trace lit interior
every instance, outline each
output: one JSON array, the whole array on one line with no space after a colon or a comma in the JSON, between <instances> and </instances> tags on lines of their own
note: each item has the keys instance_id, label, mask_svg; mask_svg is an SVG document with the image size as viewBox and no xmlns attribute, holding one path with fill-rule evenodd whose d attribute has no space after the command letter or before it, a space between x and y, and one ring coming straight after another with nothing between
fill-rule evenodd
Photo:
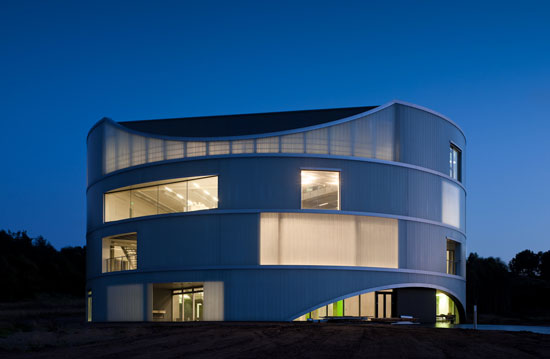
<instances>
[{"instance_id":1,"label":"lit interior","mask_svg":"<svg viewBox=\"0 0 550 359\"><path fill-rule=\"evenodd\" d=\"M336 171L319 171L303 170L301 173L301 209L315 209L336 210L340 210L339 196L340 198L340 173Z\"/></svg>"},{"instance_id":2,"label":"lit interior","mask_svg":"<svg viewBox=\"0 0 550 359\"><path fill-rule=\"evenodd\" d=\"M392 304L394 294L392 289L366 293L341 300L320 307L310 312L295 319L295 321L305 321L309 319L318 320L327 317L361 317L384 318L391 318L393 313Z\"/></svg>"},{"instance_id":3,"label":"lit interior","mask_svg":"<svg viewBox=\"0 0 550 359\"><path fill-rule=\"evenodd\" d=\"M458 324L460 320L459 316L459 312L457 306L451 297L440 291L436 291L436 318L437 322L449 323Z\"/></svg>"},{"instance_id":4,"label":"lit interior","mask_svg":"<svg viewBox=\"0 0 550 359\"><path fill-rule=\"evenodd\" d=\"M197 179L181 180L169 183L164 183L156 185L154 183L143 187L114 191L105 194L105 222L152 215L195 211L218 208L218 176L212 176Z\"/></svg>"}]
</instances>

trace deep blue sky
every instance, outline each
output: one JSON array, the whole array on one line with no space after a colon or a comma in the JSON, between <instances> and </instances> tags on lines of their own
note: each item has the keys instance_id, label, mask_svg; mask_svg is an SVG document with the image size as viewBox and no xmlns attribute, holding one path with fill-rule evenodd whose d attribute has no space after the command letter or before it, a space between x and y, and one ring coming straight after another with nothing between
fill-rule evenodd
<instances>
[{"instance_id":1,"label":"deep blue sky","mask_svg":"<svg viewBox=\"0 0 550 359\"><path fill-rule=\"evenodd\" d=\"M452 6L440 1L368 2L246 2L172 1L131 2L99 1L1 1L0 8L0 229L27 230L31 236L43 235L57 247L85 244L86 135L91 126L105 115L119 121L169 117L307 109L383 104L395 98L426 106L450 117L464 129L468 140L466 169L468 250L484 256L498 256L507 261L520 249L549 250L550 196L550 5L546 2L457 2Z\"/></svg>"}]
</instances>

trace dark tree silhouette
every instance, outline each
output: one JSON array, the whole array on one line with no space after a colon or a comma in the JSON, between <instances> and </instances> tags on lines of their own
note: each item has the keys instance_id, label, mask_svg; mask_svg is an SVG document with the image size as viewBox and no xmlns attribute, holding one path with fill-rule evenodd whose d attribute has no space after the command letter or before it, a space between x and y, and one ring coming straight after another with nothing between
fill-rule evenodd
<instances>
[{"instance_id":1,"label":"dark tree silhouette","mask_svg":"<svg viewBox=\"0 0 550 359\"><path fill-rule=\"evenodd\" d=\"M550 281L550 249L549 251L543 252L539 252L540 261L539 264L539 272L541 279L545 280Z\"/></svg>"},{"instance_id":2,"label":"dark tree silhouette","mask_svg":"<svg viewBox=\"0 0 550 359\"><path fill-rule=\"evenodd\" d=\"M515 257L510 261L509 265L511 272L520 275L525 276L534 277L538 276L539 272L539 262L540 258L538 254L526 249L524 251L517 253Z\"/></svg>"},{"instance_id":3,"label":"dark tree silhouette","mask_svg":"<svg viewBox=\"0 0 550 359\"><path fill-rule=\"evenodd\" d=\"M3 230L0 233L0 289L0 301L14 301L24 299L31 299L43 293L79 296L83 296L85 289L85 247L67 247L57 251L44 237L31 238L24 232L7 232Z\"/></svg>"}]
</instances>

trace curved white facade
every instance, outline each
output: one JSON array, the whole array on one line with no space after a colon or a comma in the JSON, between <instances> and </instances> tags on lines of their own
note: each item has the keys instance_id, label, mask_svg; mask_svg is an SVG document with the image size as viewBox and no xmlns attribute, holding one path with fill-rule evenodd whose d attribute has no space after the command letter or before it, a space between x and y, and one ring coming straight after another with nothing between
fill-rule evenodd
<instances>
[{"instance_id":1,"label":"curved white facade","mask_svg":"<svg viewBox=\"0 0 550 359\"><path fill-rule=\"evenodd\" d=\"M383 316L414 315L425 321L435 320L435 316L458 315L465 303L465 208L464 165L466 140L462 131L444 116L415 105L395 101L360 113L301 129L299 112L296 116L296 128L280 132L228 137L170 137L141 132L106 119L95 124L88 137L88 215L87 220L88 284L93 320L290 320L316 315L321 307L324 315ZM452 299L452 308L443 314L439 308L444 301L439 296Z\"/></svg>"}]
</instances>

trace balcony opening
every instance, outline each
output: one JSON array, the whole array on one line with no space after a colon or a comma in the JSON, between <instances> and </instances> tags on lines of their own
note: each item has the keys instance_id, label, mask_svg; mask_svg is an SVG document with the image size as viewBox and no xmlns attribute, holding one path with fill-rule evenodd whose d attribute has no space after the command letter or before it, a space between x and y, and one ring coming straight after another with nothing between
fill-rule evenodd
<instances>
[{"instance_id":1,"label":"balcony opening","mask_svg":"<svg viewBox=\"0 0 550 359\"><path fill-rule=\"evenodd\" d=\"M103 238L102 249L103 254L102 257L103 261L102 270L103 273L112 272L133 270L137 270L137 233L129 233L127 234L122 234Z\"/></svg>"},{"instance_id":2,"label":"balcony opening","mask_svg":"<svg viewBox=\"0 0 550 359\"><path fill-rule=\"evenodd\" d=\"M447 239L446 256L446 274L459 275L459 269L460 269L459 265L460 243L449 239Z\"/></svg>"}]
</instances>

